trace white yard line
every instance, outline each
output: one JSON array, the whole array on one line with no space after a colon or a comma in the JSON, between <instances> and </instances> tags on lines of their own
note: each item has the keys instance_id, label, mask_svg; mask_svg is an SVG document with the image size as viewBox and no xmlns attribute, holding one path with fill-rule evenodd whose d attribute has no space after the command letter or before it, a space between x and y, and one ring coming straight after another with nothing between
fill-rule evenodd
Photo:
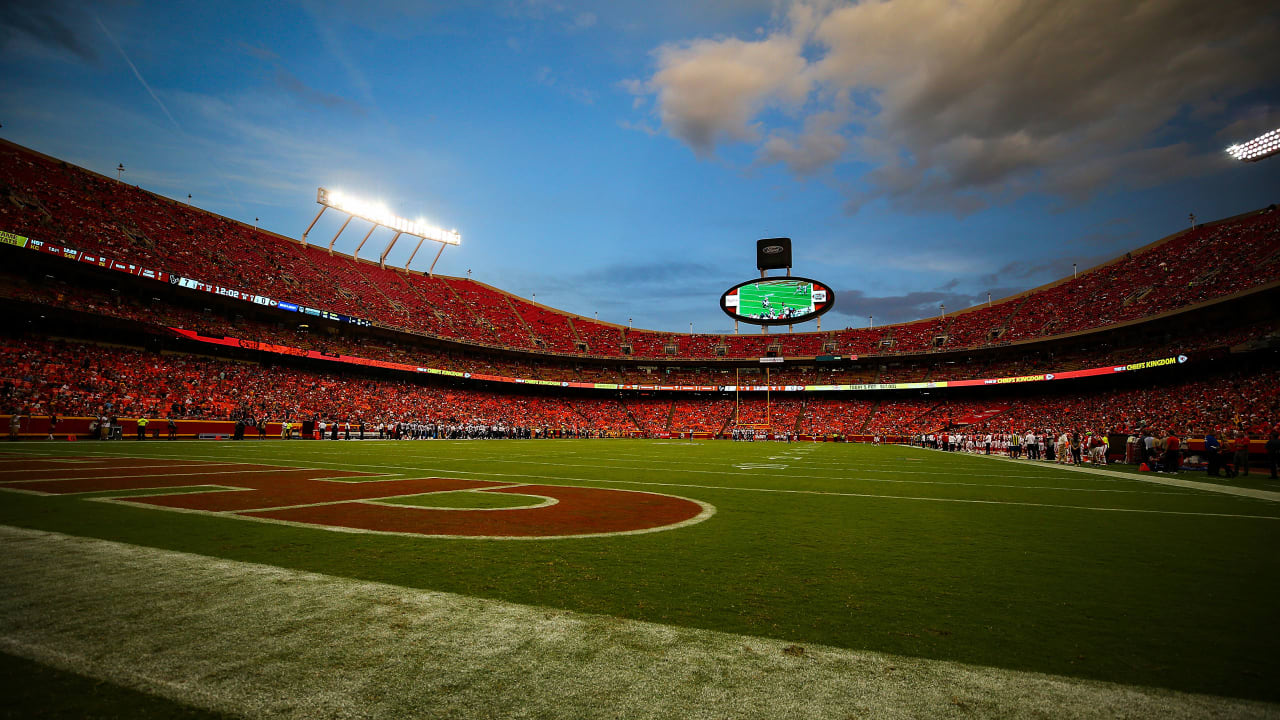
<instances>
[{"instance_id":1,"label":"white yard line","mask_svg":"<svg viewBox=\"0 0 1280 720\"><path fill-rule=\"evenodd\" d=\"M788 718L1159 717L1174 720L1205 717L1280 718L1280 705L813 645L786 654L789 642L635 621L360 581L78 537L0 526L0 650L193 706L258 718L450 717L455 718Z\"/></svg>"}]
</instances>

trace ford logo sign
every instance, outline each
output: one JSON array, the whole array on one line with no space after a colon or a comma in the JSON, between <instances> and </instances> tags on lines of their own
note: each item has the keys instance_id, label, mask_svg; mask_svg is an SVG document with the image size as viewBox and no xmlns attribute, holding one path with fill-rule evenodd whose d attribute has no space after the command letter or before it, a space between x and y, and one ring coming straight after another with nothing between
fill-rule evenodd
<instances>
[{"instance_id":1,"label":"ford logo sign","mask_svg":"<svg viewBox=\"0 0 1280 720\"><path fill-rule=\"evenodd\" d=\"M780 245L771 245L761 248L762 253L771 255L781 253L786 249Z\"/></svg>"}]
</instances>

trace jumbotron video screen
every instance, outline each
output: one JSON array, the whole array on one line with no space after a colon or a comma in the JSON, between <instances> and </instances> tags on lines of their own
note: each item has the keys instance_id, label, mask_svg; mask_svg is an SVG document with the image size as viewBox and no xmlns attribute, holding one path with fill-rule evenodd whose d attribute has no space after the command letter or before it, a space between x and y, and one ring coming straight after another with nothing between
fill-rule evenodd
<instances>
[{"instance_id":1,"label":"jumbotron video screen","mask_svg":"<svg viewBox=\"0 0 1280 720\"><path fill-rule=\"evenodd\" d=\"M722 308L732 316L743 321L764 324L783 322L802 322L828 309L833 298L830 290L821 284L806 278L784 278L762 279L741 284L727 291L722 299Z\"/></svg>"}]
</instances>

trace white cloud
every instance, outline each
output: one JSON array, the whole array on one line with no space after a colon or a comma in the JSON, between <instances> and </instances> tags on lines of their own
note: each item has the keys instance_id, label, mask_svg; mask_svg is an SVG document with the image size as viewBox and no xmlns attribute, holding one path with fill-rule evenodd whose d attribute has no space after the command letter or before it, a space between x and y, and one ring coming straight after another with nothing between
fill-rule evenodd
<instances>
[{"instance_id":1,"label":"white cloud","mask_svg":"<svg viewBox=\"0 0 1280 720\"><path fill-rule=\"evenodd\" d=\"M1187 0L1074 0L1057 4L1028 0L869 0L855 4L797 0L787 5L778 26L757 39L713 38L658 48L656 72L635 90L653 96L662 127L704 157L726 142L756 144L760 161L782 163L799 176L845 162L865 163L871 169L847 184L850 209L880 197L907 209L947 209L964 213L1034 191L1083 198L1114 182L1137 187L1159 181L1161 174L1178 177L1211 171L1222 166L1170 128L1188 114L1205 123L1232 124L1232 101L1275 83L1271 69L1280 65L1276 15L1264 0L1242 0L1224 4Z\"/></svg>"},{"instance_id":2,"label":"white cloud","mask_svg":"<svg viewBox=\"0 0 1280 720\"><path fill-rule=\"evenodd\" d=\"M753 119L761 110L770 106L797 106L803 103L811 89L801 43L787 36L775 35L761 41L721 40L700 40L684 45L668 45L657 49L658 72L642 87L645 92L656 94L660 118L667 131L688 144L701 155L709 155L720 140L757 141L761 134Z\"/></svg>"},{"instance_id":3,"label":"white cloud","mask_svg":"<svg viewBox=\"0 0 1280 720\"><path fill-rule=\"evenodd\" d=\"M783 163L796 175L810 175L830 166L843 156L848 146L848 140L840 133L840 128L847 120L847 115L840 112L831 111L815 113L805 120L803 131L798 133L784 129L772 131L761 147L760 160L766 163Z\"/></svg>"}]
</instances>

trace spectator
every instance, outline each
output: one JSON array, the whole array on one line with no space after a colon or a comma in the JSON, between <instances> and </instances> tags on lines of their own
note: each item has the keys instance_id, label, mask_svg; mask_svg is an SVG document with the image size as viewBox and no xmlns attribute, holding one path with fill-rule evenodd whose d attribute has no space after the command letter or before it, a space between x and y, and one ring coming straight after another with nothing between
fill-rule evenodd
<instances>
[{"instance_id":1,"label":"spectator","mask_svg":"<svg viewBox=\"0 0 1280 720\"><path fill-rule=\"evenodd\" d=\"M1278 479L1277 469L1280 462L1280 437L1276 431L1272 431L1265 445L1270 474L1270 479Z\"/></svg>"},{"instance_id":2,"label":"spectator","mask_svg":"<svg viewBox=\"0 0 1280 720\"><path fill-rule=\"evenodd\" d=\"M1232 446L1234 453L1234 470L1237 476L1242 475L1249 476L1249 468L1250 438L1247 432L1236 431L1234 440Z\"/></svg>"},{"instance_id":3,"label":"spectator","mask_svg":"<svg viewBox=\"0 0 1280 720\"><path fill-rule=\"evenodd\" d=\"M1204 442L1204 449L1207 467L1207 476L1220 477L1220 468L1221 466L1220 453L1221 444L1215 435L1212 431L1205 435Z\"/></svg>"},{"instance_id":4,"label":"spectator","mask_svg":"<svg viewBox=\"0 0 1280 720\"><path fill-rule=\"evenodd\" d=\"M1181 441L1174 431L1170 429L1164 443L1165 453L1162 468L1164 472L1177 473L1181 468Z\"/></svg>"}]
</instances>

